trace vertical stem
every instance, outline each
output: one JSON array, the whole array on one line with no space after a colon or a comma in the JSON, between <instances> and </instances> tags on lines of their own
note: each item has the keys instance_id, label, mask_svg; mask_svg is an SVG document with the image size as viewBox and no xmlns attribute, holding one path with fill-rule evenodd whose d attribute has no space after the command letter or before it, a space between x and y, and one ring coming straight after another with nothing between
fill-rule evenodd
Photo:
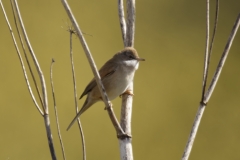
<instances>
[{"instance_id":1,"label":"vertical stem","mask_svg":"<svg viewBox=\"0 0 240 160\"><path fill-rule=\"evenodd\" d=\"M27 86L29 93L30 94L33 101L40 114L43 116L44 113L43 112L39 106L32 91L32 89L30 85L26 71L22 57L16 41L14 34L12 30L12 28L10 24L6 13L3 5L1 0L0 1L0 5L1 7L6 21L12 37L13 43L17 52L19 58L23 73Z\"/></svg>"},{"instance_id":2,"label":"vertical stem","mask_svg":"<svg viewBox=\"0 0 240 160\"><path fill-rule=\"evenodd\" d=\"M122 34L124 34L124 28L126 28L126 37L124 40L125 47L131 46L132 48L134 45L135 23L135 0L127 0L127 26L125 27L126 26L122 26L121 22L120 25L120 26L122 30ZM133 100L132 95L129 95L125 94L122 96L122 100L121 115L120 119L121 126L126 134L131 135L131 128L132 108L132 102ZM123 139L119 139L120 152L120 156L121 160L133 160L132 143L132 139L128 137L127 137ZM131 83L128 88L129 91L133 92L133 83ZM119 10L122 10L121 12L119 11L119 13L124 12L123 9L123 7L119 7ZM118 18L122 18L122 16L120 14ZM123 21L120 19L120 22Z\"/></svg>"},{"instance_id":3,"label":"vertical stem","mask_svg":"<svg viewBox=\"0 0 240 160\"><path fill-rule=\"evenodd\" d=\"M51 132L50 123L49 116L50 115L46 114L42 117L44 117L45 126L48 140L48 143L52 159L53 160L57 160L54 148L53 142L53 138Z\"/></svg>"},{"instance_id":4,"label":"vertical stem","mask_svg":"<svg viewBox=\"0 0 240 160\"><path fill-rule=\"evenodd\" d=\"M124 45L125 46L127 46L126 35L126 24L125 20L124 11L123 0L118 0L118 11L120 26L122 32L120 33L122 33L122 37Z\"/></svg>"},{"instance_id":5,"label":"vertical stem","mask_svg":"<svg viewBox=\"0 0 240 160\"><path fill-rule=\"evenodd\" d=\"M52 134L51 135L50 121L48 113L48 103L46 87L45 79L42 71L37 59L30 42L26 31L25 28L20 12L18 5L17 0L14 0L14 6L16 9L16 11L18 18L22 31L25 41L28 47L30 53L32 57L32 59L36 68L38 72L39 77L41 84L42 89L42 93L44 109L44 118L46 130L48 141L49 146L51 155L53 160L56 160L56 155L54 150Z\"/></svg>"},{"instance_id":6,"label":"vertical stem","mask_svg":"<svg viewBox=\"0 0 240 160\"><path fill-rule=\"evenodd\" d=\"M132 95L130 95L124 94L122 97L121 115L121 120L120 122L121 126L126 134L131 135L131 127L132 109L132 102L133 100ZM120 156L121 160L133 160L132 142L132 138L125 138L123 139L119 139L120 151ZM133 84L132 82L129 88L133 89Z\"/></svg>"},{"instance_id":7,"label":"vertical stem","mask_svg":"<svg viewBox=\"0 0 240 160\"><path fill-rule=\"evenodd\" d=\"M207 79L207 76L209 65L208 61L209 63L209 30L210 26L209 21L209 8L210 8L209 4L209 0L206 0L206 9L207 7L206 12L206 39L205 54L204 67L203 80L202 93L201 102L203 102L205 91Z\"/></svg>"},{"instance_id":8,"label":"vertical stem","mask_svg":"<svg viewBox=\"0 0 240 160\"><path fill-rule=\"evenodd\" d=\"M18 0L14 0L14 4L16 9L16 11L19 21L24 37L29 50L31 55L36 68L37 69L41 84L42 88L43 100L44 110L45 108L44 113L45 111L48 115L48 104L47 95L45 79L43 73L36 57L35 54L31 45L26 31L25 28L20 12L17 1Z\"/></svg>"},{"instance_id":9,"label":"vertical stem","mask_svg":"<svg viewBox=\"0 0 240 160\"><path fill-rule=\"evenodd\" d=\"M75 32L71 29L69 30L70 34L70 58L72 70L73 81L74 91L74 100L75 104L76 114L78 113L78 108L77 93L76 79L75 74L74 65L73 58L72 43L72 34ZM84 135L80 119L78 117L78 120L77 120L80 133L81 137L82 144L83 160L86 160L86 151L85 142Z\"/></svg>"},{"instance_id":10,"label":"vertical stem","mask_svg":"<svg viewBox=\"0 0 240 160\"><path fill-rule=\"evenodd\" d=\"M124 47L132 47L134 46L134 42L135 26L135 0L127 0L127 29L126 38L127 36L126 40L127 46Z\"/></svg>"},{"instance_id":11,"label":"vertical stem","mask_svg":"<svg viewBox=\"0 0 240 160\"><path fill-rule=\"evenodd\" d=\"M50 67L50 79L52 92L54 107L55 116L56 120L57 127L58 137L60 142L62 154L63 155L63 159L66 160L66 156L65 154L64 147L61 135L59 122L58 117L56 101L54 89L53 80L52 71L54 61L55 63L54 59L52 59Z\"/></svg>"}]
</instances>

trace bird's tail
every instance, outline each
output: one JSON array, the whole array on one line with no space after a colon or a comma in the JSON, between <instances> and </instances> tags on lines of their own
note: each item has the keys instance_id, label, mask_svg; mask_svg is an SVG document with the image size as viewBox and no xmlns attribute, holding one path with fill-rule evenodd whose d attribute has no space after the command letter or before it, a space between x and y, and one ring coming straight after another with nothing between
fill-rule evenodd
<instances>
[{"instance_id":1,"label":"bird's tail","mask_svg":"<svg viewBox=\"0 0 240 160\"><path fill-rule=\"evenodd\" d=\"M78 118L79 116L91 106L95 103L97 102L95 101L89 101L88 98L87 98L84 103L82 108L81 109L74 118L71 122L67 128L67 132L68 131Z\"/></svg>"}]
</instances>

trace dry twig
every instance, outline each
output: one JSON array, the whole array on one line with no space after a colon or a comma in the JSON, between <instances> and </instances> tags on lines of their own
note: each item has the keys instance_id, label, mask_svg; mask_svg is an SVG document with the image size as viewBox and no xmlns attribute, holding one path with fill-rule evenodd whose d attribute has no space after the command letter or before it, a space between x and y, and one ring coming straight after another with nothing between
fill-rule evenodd
<instances>
[{"instance_id":1,"label":"dry twig","mask_svg":"<svg viewBox=\"0 0 240 160\"><path fill-rule=\"evenodd\" d=\"M57 130L60 143L61 147L62 155L63 155L63 159L66 160L66 156L65 154L64 147L61 135L59 123L57 109L55 95L53 81L52 71L53 65L55 61L56 60L52 59L50 67L50 78L52 93L54 105L55 119L56 117Z\"/></svg>"},{"instance_id":2,"label":"dry twig","mask_svg":"<svg viewBox=\"0 0 240 160\"><path fill-rule=\"evenodd\" d=\"M204 112L206 105L211 97L219 78L225 62L231 47L233 41L239 27L240 23L240 14L239 14L236 20L232 30L229 37L226 45L221 58L217 67L214 75L207 91L204 96L204 98L202 102L200 103L198 111L194 121L192 129L190 133L188 141L183 154L182 159L183 160L188 160L193 144L194 141L199 127L200 122Z\"/></svg>"},{"instance_id":3,"label":"dry twig","mask_svg":"<svg viewBox=\"0 0 240 160\"><path fill-rule=\"evenodd\" d=\"M56 156L54 148L53 142L50 125L50 121L48 113L48 103L46 87L45 80L44 76L37 59L33 50L26 32L22 18L20 12L18 5L17 0L14 0L14 5L13 5L16 10L16 14L18 18L21 29L26 43L35 66L38 72L39 77L41 84L42 90L43 114L45 125L47 136L50 152L53 160L57 159L56 158Z\"/></svg>"},{"instance_id":4,"label":"dry twig","mask_svg":"<svg viewBox=\"0 0 240 160\"><path fill-rule=\"evenodd\" d=\"M73 58L72 43L72 34L75 34L75 31L70 27L69 27L70 37L70 58L72 70L73 81L74 91L74 100L75 104L76 114L78 113L78 106L77 91L76 80L74 66ZM80 119L79 117L77 120L80 133L81 137L82 144L83 160L86 160L86 151L85 142L84 135Z\"/></svg>"},{"instance_id":5,"label":"dry twig","mask_svg":"<svg viewBox=\"0 0 240 160\"><path fill-rule=\"evenodd\" d=\"M20 51L17 44L14 34L12 30L12 28L7 17L7 15L5 11L4 7L1 0L0 0L0 4L4 14L4 16L10 31L14 45L18 55L21 65L23 72L23 73L27 86L28 89L34 103L40 114L43 116L44 113L43 112L39 106L32 91L32 89L29 82L25 67L23 61L23 60L21 56Z\"/></svg>"}]
</instances>

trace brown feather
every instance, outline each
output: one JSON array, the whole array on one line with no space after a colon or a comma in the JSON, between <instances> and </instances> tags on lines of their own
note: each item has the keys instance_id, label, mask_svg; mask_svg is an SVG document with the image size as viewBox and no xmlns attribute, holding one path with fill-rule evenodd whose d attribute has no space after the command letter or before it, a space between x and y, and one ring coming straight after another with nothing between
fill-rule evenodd
<instances>
[{"instance_id":1,"label":"brown feather","mask_svg":"<svg viewBox=\"0 0 240 160\"><path fill-rule=\"evenodd\" d=\"M114 73L118 67L118 65L115 65L117 64L113 62L113 60L114 56L113 58L107 61L102 67L99 71L100 76L103 82L104 78L105 78L110 75ZM80 99L91 91L96 85L96 82L94 77L87 86L83 92L79 99Z\"/></svg>"}]
</instances>

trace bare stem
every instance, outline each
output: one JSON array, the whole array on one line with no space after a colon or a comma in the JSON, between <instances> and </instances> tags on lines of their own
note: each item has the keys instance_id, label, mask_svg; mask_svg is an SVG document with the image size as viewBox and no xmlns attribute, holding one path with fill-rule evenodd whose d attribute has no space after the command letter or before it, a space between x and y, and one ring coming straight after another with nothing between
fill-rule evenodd
<instances>
[{"instance_id":1,"label":"bare stem","mask_svg":"<svg viewBox=\"0 0 240 160\"><path fill-rule=\"evenodd\" d=\"M44 113L45 111L48 115L48 102L47 97L46 86L44 76L43 74L40 66L33 50L27 34L25 28L20 12L18 5L17 0L14 0L14 6L16 9L16 11L21 28L27 45L31 55L36 68L37 69L41 84L42 88L43 100L44 110L45 108Z\"/></svg>"},{"instance_id":2,"label":"bare stem","mask_svg":"<svg viewBox=\"0 0 240 160\"><path fill-rule=\"evenodd\" d=\"M53 160L56 160L56 155L54 149L52 134L51 135L50 121L48 113L48 103L46 87L45 80L44 76L37 59L33 50L26 32L22 18L20 12L18 5L17 0L14 0L14 6L16 9L16 11L18 18L22 31L25 41L28 47L29 51L31 55L36 68L37 69L41 84L42 90L43 103L44 109L44 117L45 125L48 141L50 152Z\"/></svg>"},{"instance_id":3,"label":"bare stem","mask_svg":"<svg viewBox=\"0 0 240 160\"><path fill-rule=\"evenodd\" d=\"M194 121L191 132L190 133L190 134L186 147L184 151L184 153L182 157L182 160L188 160L189 156L191 152L192 147L196 136L196 134L198 130L198 128L200 124L201 119L203 115L206 105L205 106L202 102L199 107Z\"/></svg>"},{"instance_id":4,"label":"bare stem","mask_svg":"<svg viewBox=\"0 0 240 160\"><path fill-rule=\"evenodd\" d=\"M118 0L118 12L120 25L122 36L123 42L125 47L126 45L127 47L126 34L126 24L125 20L124 11L123 0Z\"/></svg>"},{"instance_id":5,"label":"bare stem","mask_svg":"<svg viewBox=\"0 0 240 160\"><path fill-rule=\"evenodd\" d=\"M44 114L43 118L44 117L45 126L47 135L48 143L52 159L53 160L57 160L57 159L54 148L53 142L53 138L51 133L50 122L49 116L48 114Z\"/></svg>"},{"instance_id":6,"label":"bare stem","mask_svg":"<svg viewBox=\"0 0 240 160\"><path fill-rule=\"evenodd\" d=\"M39 106L32 91L28 78L24 64L23 60L21 56L19 48L18 48L16 40L10 24L8 19L4 8L1 0L0 0L0 4L4 14L4 16L10 31L14 45L18 55L21 65L24 76L27 86L28 89L34 103L40 114L43 116L43 112Z\"/></svg>"},{"instance_id":7,"label":"bare stem","mask_svg":"<svg viewBox=\"0 0 240 160\"><path fill-rule=\"evenodd\" d=\"M123 39L125 47L132 46L132 48L134 44L135 24L135 0L127 0L127 20L127 26L124 26L126 23L120 23L123 21L125 22L124 17L125 16L120 15L120 14L124 13L123 7L123 2L119 3L119 5L122 5L118 7L119 11L119 13L120 25L122 31L122 35L126 34L126 38L124 39ZM133 99L131 95L124 94L122 97L121 115L120 120L121 126L126 134L131 135L131 128L132 108L132 103ZM120 159L123 160L133 160L133 155L131 138L127 137L123 139L119 139L120 153ZM131 84L128 88L129 91L133 92L133 83L131 83Z\"/></svg>"},{"instance_id":8,"label":"bare stem","mask_svg":"<svg viewBox=\"0 0 240 160\"><path fill-rule=\"evenodd\" d=\"M216 5L215 20L213 32L212 38L210 44L210 46L208 51L208 53L206 48L205 56L204 69L203 81L202 96L201 101L202 103L204 98L206 86L207 85L208 73L212 51L213 43L214 41L217 28L218 19L219 9L219 0L216 0ZM209 38L209 24L208 26L209 22L209 12L208 10L207 13L207 34L206 39ZM209 2L207 2L207 7L209 11L209 3ZM206 43L206 47L208 47L208 43ZM207 39L206 42L208 41Z\"/></svg>"},{"instance_id":9,"label":"bare stem","mask_svg":"<svg viewBox=\"0 0 240 160\"><path fill-rule=\"evenodd\" d=\"M222 56L218 65L216 71L210 84L208 90L205 95L204 99L204 103L208 102L216 85L219 78L224 65L229 52L233 41L238 30L240 23L240 13L239 13L229 37L226 45L223 52Z\"/></svg>"},{"instance_id":10,"label":"bare stem","mask_svg":"<svg viewBox=\"0 0 240 160\"><path fill-rule=\"evenodd\" d=\"M17 31L22 47L24 54L29 70L34 83L34 85L35 87L39 98L42 106L43 108L43 102L42 98L40 94L39 88L38 88L36 80L32 70L32 68L29 61L26 51L23 41L21 34L19 30L19 28L16 18L16 14L13 3L13 0L11 0L11 5L13 13L14 19L15 24Z\"/></svg>"},{"instance_id":11,"label":"bare stem","mask_svg":"<svg viewBox=\"0 0 240 160\"><path fill-rule=\"evenodd\" d=\"M195 119L194 122L187 144L185 148L184 153L182 157L182 160L188 160L189 156L191 152L192 147L197 133L201 119L204 112L205 107L209 100L214 90L221 73L223 67L227 57L233 41L239 27L240 23L240 14L239 14L234 25L224 50L221 58L218 65L215 73L213 77L209 87L204 97L204 99L202 103L201 102Z\"/></svg>"},{"instance_id":12,"label":"bare stem","mask_svg":"<svg viewBox=\"0 0 240 160\"><path fill-rule=\"evenodd\" d=\"M219 11L219 0L216 0L216 7L215 16L215 20L213 32L212 38L209 49L209 53L208 64L208 66L210 62L210 58L212 51L213 43L214 41L217 28L218 19ZM207 74L208 76L208 73Z\"/></svg>"},{"instance_id":13,"label":"bare stem","mask_svg":"<svg viewBox=\"0 0 240 160\"><path fill-rule=\"evenodd\" d=\"M74 65L73 58L72 43L72 34L74 34L74 29L73 31L70 27L69 31L70 33L70 56L72 71L73 80L74 92L74 100L75 104L76 114L78 113L78 108L77 93L76 79L75 74ZM79 117L77 121L78 123L78 125L80 132L82 144L83 160L86 160L86 151L85 142L83 130L80 119Z\"/></svg>"},{"instance_id":14,"label":"bare stem","mask_svg":"<svg viewBox=\"0 0 240 160\"><path fill-rule=\"evenodd\" d=\"M209 10L210 6L209 4L209 0L206 0L206 5L207 3L206 8L207 8L206 11L206 40L205 53L204 66L203 81L202 92L202 96L201 101L203 101L205 92L206 84L207 80L207 76L209 65L208 60L209 62L209 30L210 26L209 21Z\"/></svg>"},{"instance_id":15,"label":"bare stem","mask_svg":"<svg viewBox=\"0 0 240 160\"><path fill-rule=\"evenodd\" d=\"M127 0L127 29L126 36L127 46L124 47L132 47L134 46L134 42L135 26L135 0Z\"/></svg>"},{"instance_id":16,"label":"bare stem","mask_svg":"<svg viewBox=\"0 0 240 160\"><path fill-rule=\"evenodd\" d=\"M52 59L50 69L50 78L52 93L54 105L54 108L56 120L58 135L61 147L62 155L63 155L63 159L66 160L66 156L65 154L64 147L61 135L59 123L57 110L56 103L54 88L53 81L52 70L54 62L55 62L54 59Z\"/></svg>"}]
</instances>

